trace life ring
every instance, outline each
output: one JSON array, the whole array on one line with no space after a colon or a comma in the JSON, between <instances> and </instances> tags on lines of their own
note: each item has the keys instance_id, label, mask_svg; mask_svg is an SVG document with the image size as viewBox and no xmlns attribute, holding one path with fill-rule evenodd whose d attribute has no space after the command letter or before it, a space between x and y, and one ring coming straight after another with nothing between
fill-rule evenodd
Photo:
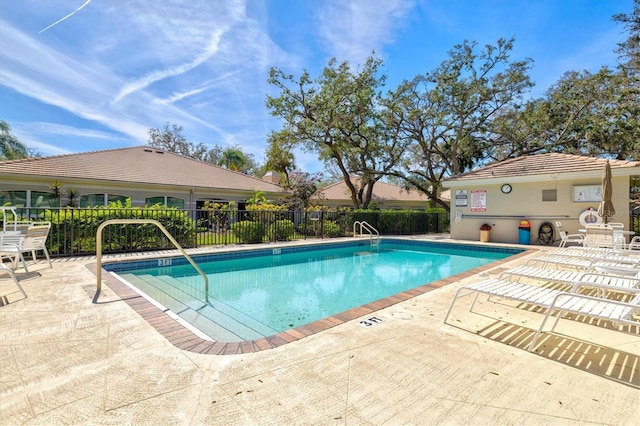
<instances>
[{"instance_id":1,"label":"life ring","mask_svg":"<svg viewBox=\"0 0 640 426\"><path fill-rule=\"evenodd\" d=\"M579 217L579 221L582 226L585 227L588 225L599 224L603 222L603 218L599 215L597 211L592 208L588 208L581 213Z\"/></svg>"}]
</instances>

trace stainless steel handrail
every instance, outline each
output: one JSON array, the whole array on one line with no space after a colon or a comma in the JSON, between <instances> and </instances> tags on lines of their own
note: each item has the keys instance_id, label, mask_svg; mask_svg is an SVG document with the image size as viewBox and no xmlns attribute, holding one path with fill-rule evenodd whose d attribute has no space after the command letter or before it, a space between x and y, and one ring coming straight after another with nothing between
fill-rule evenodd
<instances>
[{"instance_id":1,"label":"stainless steel handrail","mask_svg":"<svg viewBox=\"0 0 640 426\"><path fill-rule=\"evenodd\" d=\"M208 278L202 270L180 245L168 231L159 221L151 219L111 219L104 222L98 226L96 234L96 249L97 263L96 267L97 285L96 299L101 290L102 278L101 258L102 254L102 232L105 227L112 224L136 224L140 223L147 224L153 224L157 226L204 279L205 287L204 291L205 295L205 302L208 303L208 288L209 290Z\"/></svg>"},{"instance_id":2,"label":"stainless steel handrail","mask_svg":"<svg viewBox=\"0 0 640 426\"><path fill-rule=\"evenodd\" d=\"M372 246L374 243L374 235L375 237L375 242L378 243L379 234L378 230L371 225L365 221L355 221L353 227L353 233L355 238L357 235L356 230L358 225L360 227L360 231L359 236L363 236L363 229L369 232Z\"/></svg>"}]
</instances>

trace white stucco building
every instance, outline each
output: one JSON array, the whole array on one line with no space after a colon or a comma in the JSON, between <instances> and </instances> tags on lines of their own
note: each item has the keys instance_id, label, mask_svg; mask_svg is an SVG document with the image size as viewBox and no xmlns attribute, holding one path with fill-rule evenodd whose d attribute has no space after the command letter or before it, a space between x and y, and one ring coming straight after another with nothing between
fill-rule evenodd
<instances>
[{"instance_id":1,"label":"white stucco building","mask_svg":"<svg viewBox=\"0 0 640 426\"><path fill-rule=\"evenodd\" d=\"M520 243L520 220L527 220L530 224L530 244L537 244L541 224L561 221L568 232L575 233L582 227L581 220L592 213L588 209L597 210L600 200L600 192L605 159L557 153L549 153L509 159L447 179L442 185L451 190L451 238L478 241L480 226L485 223L491 225L490 240L496 242ZM630 229L630 211L640 195L640 161L610 160L613 188L613 203L617 214L609 221L623 223L626 229ZM555 229L555 240L559 238Z\"/></svg>"}]
</instances>

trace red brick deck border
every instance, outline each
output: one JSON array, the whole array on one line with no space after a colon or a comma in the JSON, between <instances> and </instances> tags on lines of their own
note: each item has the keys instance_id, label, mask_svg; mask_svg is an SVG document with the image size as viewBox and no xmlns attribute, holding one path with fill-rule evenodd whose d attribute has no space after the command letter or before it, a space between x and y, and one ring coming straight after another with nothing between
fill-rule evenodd
<instances>
[{"instance_id":1,"label":"red brick deck border","mask_svg":"<svg viewBox=\"0 0 640 426\"><path fill-rule=\"evenodd\" d=\"M277 334L256 340L239 342L221 342L206 340L198 336L178 322L142 296L104 270L102 275L104 283L119 297L124 301L171 343L179 349L202 354L225 355L252 353L275 348L370 314L398 303L439 288L507 262L530 253L526 251L489 264L424 285L381 299L366 304ZM96 264L92 263L85 266L95 274Z\"/></svg>"}]
</instances>

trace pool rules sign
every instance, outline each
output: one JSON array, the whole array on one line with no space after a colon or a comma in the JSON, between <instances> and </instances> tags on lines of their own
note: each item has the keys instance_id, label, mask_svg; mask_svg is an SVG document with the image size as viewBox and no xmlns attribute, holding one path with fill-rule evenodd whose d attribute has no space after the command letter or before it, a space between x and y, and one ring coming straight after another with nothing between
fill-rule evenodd
<instances>
[{"instance_id":1,"label":"pool rules sign","mask_svg":"<svg viewBox=\"0 0 640 426\"><path fill-rule=\"evenodd\" d=\"M486 190L471 190L471 212L486 212L486 203L487 197Z\"/></svg>"}]
</instances>

